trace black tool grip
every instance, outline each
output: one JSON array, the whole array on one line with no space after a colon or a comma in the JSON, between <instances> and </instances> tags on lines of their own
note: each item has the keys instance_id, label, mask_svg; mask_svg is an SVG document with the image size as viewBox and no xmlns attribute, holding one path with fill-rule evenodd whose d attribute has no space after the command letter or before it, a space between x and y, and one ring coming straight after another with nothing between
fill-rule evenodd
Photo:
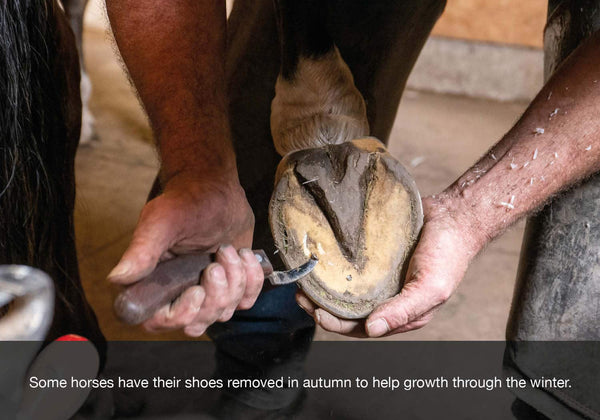
<instances>
[{"instance_id":1,"label":"black tool grip","mask_svg":"<svg viewBox=\"0 0 600 420\"><path fill-rule=\"evenodd\" d=\"M215 254L205 253L201 254L194 254L182 255L170 260L160 263L152 273L143 279L126 288L117 297L114 303L114 309L118 318L126 324L135 325L139 324L150 318L158 309L174 300L188 288L199 283L202 271L211 263L215 261ZM263 250L252 250L262 266L265 277L273 273L273 267Z\"/></svg>"}]
</instances>

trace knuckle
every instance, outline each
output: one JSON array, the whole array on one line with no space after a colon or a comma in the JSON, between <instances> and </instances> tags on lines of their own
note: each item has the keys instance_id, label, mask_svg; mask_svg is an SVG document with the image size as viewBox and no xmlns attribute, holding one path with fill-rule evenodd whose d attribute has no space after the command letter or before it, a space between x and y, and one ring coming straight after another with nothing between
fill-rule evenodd
<instances>
[{"instance_id":1,"label":"knuckle","mask_svg":"<svg viewBox=\"0 0 600 420\"><path fill-rule=\"evenodd\" d=\"M259 265L257 265L256 269L253 273L252 277L254 281L260 284L262 284L264 280L264 273L262 267Z\"/></svg>"},{"instance_id":2,"label":"knuckle","mask_svg":"<svg viewBox=\"0 0 600 420\"><path fill-rule=\"evenodd\" d=\"M234 283L235 286L237 290L235 291L238 292L243 291L246 287L248 276L246 270L242 269L240 271L236 273L236 279Z\"/></svg>"},{"instance_id":3,"label":"knuckle","mask_svg":"<svg viewBox=\"0 0 600 420\"><path fill-rule=\"evenodd\" d=\"M225 322L229 321L232 317L234 313L234 310L230 309L226 309L217 320L219 322Z\"/></svg>"},{"instance_id":4,"label":"knuckle","mask_svg":"<svg viewBox=\"0 0 600 420\"><path fill-rule=\"evenodd\" d=\"M238 309L241 310L245 310L250 309L253 305L253 301L249 300L251 299L243 298L238 305Z\"/></svg>"},{"instance_id":5,"label":"knuckle","mask_svg":"<svg viewBox=\"0 0 600 420\"><path fill-rule=\"evenodd\" d=\"M230 298L228 295L224 294L219 294L214 300L214 306L218 309L223 309L227 308L230 304Z\"/></svg>"},{"instance_id":6,"label":"knuckle","mask_svg":"<svg viewBox=\"0 0 600 420\"><path fill-rule=\"evenodd\" d=\"M387 323L390 329L393 329L406 324L411 320L411 315L406 308L396 308L392 311L390 311L382 317Z\"/></svg>"},{"instance_id":7,"label":"knuckle","mask_svg":"<svg viewBox=\"0 0 600 420\"><path fill-rule=\"evenodd\" d=\"M264 278L262 274L262 269L260 273L261 274L255 273L248 277L246 284L246 289L253 294L258 294L262 285Z\"/></svg>"},{"instance_id":8,"label":"knuckle","mask_svg":"<svg viewBox=\"0 0 600 420\"><path fill-rule=\"evenodd\" d=\"M239 259L235 261L226 261L224 264L225 268L226 266L226 271L231 272L229 273L235 274L239 276L239 274L243 273L243 268L242 261L243 260Z\"/></svg>"},{"instance_id":9,"label":"knuckle","mask_svg":"<svg viewBox=\"0 0 600 420\"><path fill-rule=\"evenodd\" d=\"M225 289L227 288L231 280L227 274L223 266L217 263L213 263L207 267L204 272L201 280L201 284L206 284L207 288L211 290L209 293L216 294L216 290ZM218 292L219 296L222 292Z\"/></svg>"},{"instance_id":10,"label":"knuckle","mask_svg":"<svg viewBox=\"0 0 600 420\"><path fill-rule=\"evenodd\" d=\"M252 294L252 295L244 297L239 303L237 308L241 310L246 310L251 309L256 301L258 294Z\"/></svg>"},{"instance_id":11,"label":"knuckle","mask_svg":"<svg viewBox=\"0 0 600 420\"><path fill-rule=\"evenodd\" d=\"M192 323L193 323L198 313L198 309L196 308L189 308L181 315L180 319L180 323L183 325L188 325Z\"/></svg>"},{"instance_id":12,"label":"knuckle","mask_svg":"<svg viewBox=\"0 0 600 420\"><path fill-rule=\"evenodd\" d=\"M169 329L177 327L177 323L175 317L171 311L163 311L158 314L154 317L153 321L148 324L152 326L153 329L169 328Z\"/></svg>"},{"instance_id":13,"label":"knuckle","mask_svg":"<svg viewBox=\"0 0 600 420\"><path fill-rule=\"evenodd\" d=\"M140 252L136 257L136 258L138 262L141 266L149 266L155 264L155 256L147 252ZM144 245L144 243L140 241L137 241L141 244L139 245Z\"/></svg>"},{"instance_id":14,"label":"knuckle","mask_svg":"<svg viewBox=\"0 0 600 420\"><path fill-rule=\"evenodd\" d=\"M435 282L430 287L430 292L435 304L437 305L445 303L449 299L451 295L451 291L445 283L439 282Z\"/></svg>"}]
</instances>

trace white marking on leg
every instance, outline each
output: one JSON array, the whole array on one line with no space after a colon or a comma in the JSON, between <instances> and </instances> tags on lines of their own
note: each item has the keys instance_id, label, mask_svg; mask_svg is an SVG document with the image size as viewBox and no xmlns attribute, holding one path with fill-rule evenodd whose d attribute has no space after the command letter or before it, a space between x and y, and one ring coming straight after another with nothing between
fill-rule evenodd
<instances>
[{"instance_id":1,"label":"white marking on leg","mask_svg":"<svg viewBox=\"0 0 600 420\"><path fill-rule=\"evenodd\" d=\"M271 132L276 150L283 155L295 150L317 147L329 144L338 144L369 135L369 130L364 100L354 84L354 79L349 69L336 48L330 53L317 59L301 57L292 82L278 76L275 88L276 94L271 106Z\"/></svg>"}]
</instances>

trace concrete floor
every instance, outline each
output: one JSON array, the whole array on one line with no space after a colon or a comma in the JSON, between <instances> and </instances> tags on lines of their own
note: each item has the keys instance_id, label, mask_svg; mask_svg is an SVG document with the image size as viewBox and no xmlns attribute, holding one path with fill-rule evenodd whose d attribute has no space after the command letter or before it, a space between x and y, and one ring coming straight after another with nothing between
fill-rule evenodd
<instances>
[{"instance_id":1,"label":"concrete floor","mask_svg":"<svg viewBox=\"0 0 600 420\"><path fill-rule=\"evenodd\" d=\"M97 313L106 336L111 340L132 339L181 339L186 337L179 333L150 335L138 328L128 327L118 322L112 313L112 303L118 290L107 283L105 277L118 260L127 245L157 169L157 161L148 124L115 56L109 36L95 25L86 29L84 43L87 68L94 87L90 106L96 118L97 142L79 150L76 164L77 182L76 229L81 271L86 293ZM525 103L500 103L408 91L404 96L390 140L390 150L412 173L423 195L433 194L445 188L508 130L524 109ZM472 265L456 293L438 313L434 321L424 329L389 338L395 340L492 340L503 339L514 284L523 226L521 222L485 249ZM318 330L317 339L341 340L346 338Z\"/></svg>"}]
</instances>

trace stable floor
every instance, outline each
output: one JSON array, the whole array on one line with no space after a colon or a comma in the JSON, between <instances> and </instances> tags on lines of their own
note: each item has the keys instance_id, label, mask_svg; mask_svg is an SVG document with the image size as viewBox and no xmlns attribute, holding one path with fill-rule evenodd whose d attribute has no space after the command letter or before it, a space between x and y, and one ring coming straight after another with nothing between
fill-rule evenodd
<instances>
[{"instance_id":1,"label":"stable floor","mask_svg":"<svg viewBox=\"0 0 600 420\"><path fill-rule=\"evenodd\" d=\"M93 26L86 29L84 43L85 60L93 86L91 109L96 119L97 142L79 149L76 163L77 181L76 230L81 271L86 293L96 312L107 338L115 340L130 339L185 339L181 333L156 335L147 333L139 328L126 326L117 321L112 311L112 303L118 291L104 279L125 250L157 170L157 160L148 123L115 55L110 36L103 30ZM439 192L452 182L509 129L526 107L521 103L503 103L407 91L404 96L390 140L390 150L412 173L423 196ZM388 338L395 340L503 340L514 285L523 227L521 223L512 228L485 249L472 264L458 290L428 326L420 330ZM316 339L341 340L347 338L318 330Z\"/></svg>"}]
</instances>

